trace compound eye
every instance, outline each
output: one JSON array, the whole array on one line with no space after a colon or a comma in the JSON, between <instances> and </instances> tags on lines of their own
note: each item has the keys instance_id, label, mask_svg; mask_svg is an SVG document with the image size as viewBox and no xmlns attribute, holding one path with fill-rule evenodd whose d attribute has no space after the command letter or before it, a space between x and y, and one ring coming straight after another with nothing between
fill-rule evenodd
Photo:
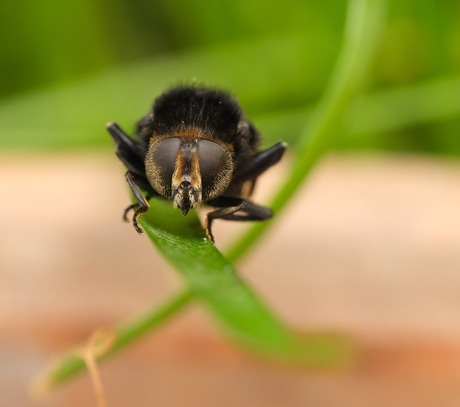
<instances>
[{"instance_id":1,"label":"compound eye","mask_svg":"<svg viewBox=\"0 0 460 407\"><path fill-rule=\"evenodd\" d=\"M222 193L228 185L230 181L232 173L232 160L229 151L222 146L212 141L200 139L198 146L198 150L203 192L206 197L205 199L210 199Z\"/></svg>"},{"instance_id":2,"label":"compound eye","mask_svg":"<svg viewBox=\"0 0 460 407\"><path fill-rule=\"evenodd\" d=\"M175 162L178 152L180 144L180 138L167 138L157 143L153 152L152 158L156 165L160 167L166 174L166 179L170 180L174 171L175 167Z\"/></svg>"},{"instance_id":3,"label":"compound eye","mask_svg":"<svg viewBox=\"0 0 460 407\"><path fill-rule=\"evenodd\" d=\"M171 182L175 167L176 159L180 145L180 138L167 138L151 145L146 160L146 173L148 178L154 189L162 195L166 197L170 196L171 192Z\"/></svg>"}]
</instances>

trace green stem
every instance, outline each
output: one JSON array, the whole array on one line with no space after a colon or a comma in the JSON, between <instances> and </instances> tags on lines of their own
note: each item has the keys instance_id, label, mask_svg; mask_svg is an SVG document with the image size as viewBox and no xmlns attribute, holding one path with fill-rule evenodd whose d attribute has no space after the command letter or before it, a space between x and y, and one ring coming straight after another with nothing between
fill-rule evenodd
<instances>
[{"instance_id":1,"label":"green stem","mask_svg":"<svg viewBox=\"0 0 460 407\"><path fill-rule=\"evenodd\" d=\"M300 137L299 148L293 167L288 175L287 180L275 197L271 205L275 212L279 212L291 198L308 175L312 168L330 147L335 139L340 133L338 126L349 103L356 94L375 51L382 25L384 0L351 0L349 4L345 28L343 45L332 76L324 95L315 111L308 127L304 129ZM245 255L271 225L273 222L262 222L255 225L227 251L227 257L232 263Z\"/></svg>"},{"instance_id":2,"label":"green stem","mask_svg":"<svg viewBox=\"0 0 460 407\"><path fill-rule=\"evenodd\" d=\"M114 339L109 348L103 354L98 356L98 360L104 358L118 351L133 341L138 339L148 333L154 328L169 320L169 318L181 310L190 303L193 298L192 292L188 290L184 291L176 295L161 306L155 305L155 307L141 315L113 329ZM37 379L34 388L41 393L46 392L52 388L68 380L86 367L82 356L81 347L73 350L64 355Z\"/></svg>"}]
</instances>

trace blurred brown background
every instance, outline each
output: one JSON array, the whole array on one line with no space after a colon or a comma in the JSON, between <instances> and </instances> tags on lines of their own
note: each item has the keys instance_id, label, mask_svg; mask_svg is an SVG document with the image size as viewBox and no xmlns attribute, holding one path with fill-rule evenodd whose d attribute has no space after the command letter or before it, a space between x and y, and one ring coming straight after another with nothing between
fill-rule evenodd
<instances>
[{"instance_id":1,"label":"blurred brown background","mask_svg":"<svg viewBox=\"0 0 460 407\"><path fill-rule=\"evenodd\" d=\"M353 367L333 372L299 371L256 359L225 341L207 314L198 305L100 367L110 406L135 405L240 405L296 405L453 406L460 401L460 328L457 319L460 309L460 228L455 216L460 203L460 165L454 161L422 157L347 154L330 156L323 162L259 248L240 266L242 274L281 317L299 330L337 330L354 337L361 352ZM82 154L65 156L27 157L28 167L23 166L23 157L2 157L2 224L1 291L1 350L0 381L2 406L29 406L26 389L51 356L55 356L87 338L95 329L116 323L164 299L182 284L152 249L145 236L137 236L130 226L120 221L120 211L128 198L118 163L108 154ZM43 406L69 406L96 405L88 378L80 377L48 396ZM216 236L221 246L242 226L221 222L216 224ZM259 189L263 192L283 177L283 168L267 176ZM30 185L30 198L22 196L24 185ZM61 186L70 183L71 191Z\"/></svg>"}]
</instances>

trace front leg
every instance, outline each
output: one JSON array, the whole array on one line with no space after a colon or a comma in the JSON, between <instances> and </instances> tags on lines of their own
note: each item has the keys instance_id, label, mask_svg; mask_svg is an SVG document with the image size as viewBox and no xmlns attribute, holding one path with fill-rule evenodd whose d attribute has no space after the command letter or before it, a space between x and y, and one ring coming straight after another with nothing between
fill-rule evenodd
<instances>
[{"instance_id":1,"label":"front leg","mask_svg":"<svg viewBox=\"0 0 460 407\"><path fill-rule=\"evenodd\" d=\"M268 208L260 206L244 199L231 197L220 197L207 202L209 205L220 208L207 214L205 222L205 229L207 237L214 243L214 238L212 232L212 222L216 219L240 221L250 221L265 220L271 218L273 214L272 210Z\"/></svg>"},{"instance_id":2,"label":"front leg","mask_svg":"<svg viewBox=\"0 0 460 407\"><path fill-rule=\"evenodd\" d=\"M133 216L132 222L135 229L138 233L143 233L143 231L140 227L137 221L138 218L150 208L149 204L147 200L142 193L135 181L134 175L128 170L125 175L126 180L129 186L137 201L137 203L131 205L126 209L124 213L124 217L126 217L127 213L130 209L136 209Z\"/></svg>"},{"instance_id":3,"label":"front leg","mask_svg":"<svg viewBox=\"0 0 460 407\"><path fill-rule=\"evenodd\" d=\"M125 222L128 222L129 221L128 217L128 213L132 210L136 211L140 206L141 205L137 202L130 205L124 210L122 218ZM151 193L147 193L145 197L145 199L148 203L152 197L156 196L156 195Z\"/></svg>"}]
</instances>

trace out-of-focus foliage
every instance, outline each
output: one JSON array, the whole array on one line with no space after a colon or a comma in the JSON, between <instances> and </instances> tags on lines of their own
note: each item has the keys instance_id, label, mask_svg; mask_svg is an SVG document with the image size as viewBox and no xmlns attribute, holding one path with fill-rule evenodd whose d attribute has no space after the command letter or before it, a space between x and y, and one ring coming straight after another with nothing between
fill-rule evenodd
<instances>
[{"instance_id":1,"label":"out-of-focus foliage","mask_svg":"<svg viewBox=\"0 0 460 407\"><path fill-rule=\"evenodd\" d=\"M248 113L269 137L294 139L299 127L298 113L316 102L330 74L341 40L346 3L340 0L324 2L302 0L268 1L242 0L159 0L155 1L139 0L69 0L64 2L56 0L0 2L0 76L0 147L61 148L78 146L85 147L111 142L103 133L103 124L112 119L128 127L147 110L152 99L164 88L179 81L196 80L229 89L238 96ZM460 154L460 105L457 94L460 70L460 3L456 0L394 0L389 2L387 27L370 76L364 79L372 103L372 96L393 95L385 112L392 115L391 106L397 106L397 125L386 126L386 115L371 114L375 126L358 135L345 133L338 148L378 148ZM399 88L413 90L400 99ZM362 114L356 113L350 120L359 121ZM375 114L375 105L363 106ZM452 95L444 90L452 82ZM427 108L419 98L429 98ZM360 128L359 123L348 123L351 128ZM430 86L429 93L416 91ZM436 89L438 81L445 88ZM411 120L403 120L405 112Z\"/></svg>"}]
</instances>

